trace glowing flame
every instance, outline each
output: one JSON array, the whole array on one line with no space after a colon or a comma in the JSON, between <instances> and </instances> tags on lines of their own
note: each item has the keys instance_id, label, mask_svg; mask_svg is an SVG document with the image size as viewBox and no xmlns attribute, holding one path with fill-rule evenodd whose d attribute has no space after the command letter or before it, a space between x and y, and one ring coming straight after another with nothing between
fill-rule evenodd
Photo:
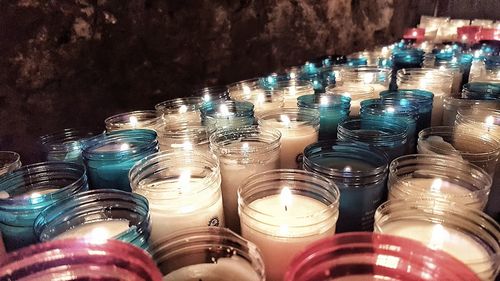
<instances>
[{"instance_id":1,"label":"glowing flame","mask_svg":"<svg viewBox=\"0 0 500 281\"><path fill-rule=\"evenodd\" d=\"M394 113L395 111L396 110L392 107L388 107L387 110L388 113Z\"/></svg>"},{"instance_id":2,"label":"glowing flame","mask_svg":"<svg viewBox=\"0 0 500 281\"><path fill-rule=\"evenodd\" d=\"M494 117L490 115L491 116L487 116L485 119L485 122L488 127L490 127L494 125Z\"/></svg>"},{"instance_id":3,"label":"glowing flame","mask_svg":"<svg viewBox=\"0 0 500 281\"><path fill-rule=\"evenodd\" d=\"M261 94L258 94L256 101L257 104L261 105L265 103L265 95L263 93L259 93Z\"/></svg>"},{"instance_id":4,"label":"glowing flame","mask_svg":"<svg viewBox=\"0 0 500 281\"><path fill-rule=\"evenodd\" d=\"M245 85L243 85L243 93L248 96L251 92L251 90L249 86Z\"/></svg>"},{"instance_id":5,"label":"glowing flame","mask_svg":"<svg viewBox=\"0 0 500 281\"><path fill-rule=\"evenodd\" d=\"M282 123L283 123L285 127L290 127L290 124L291 122L288 116L286 115L280 115L280 119Z\"/></svg>"},{"instance_id":6,"label":"glowing flame","mask_svg":"<svg viewBox=\"0 0 500 281\"><path fill-rule=\"evenodd\" d=\"M280 197L282 205L283 206L285 211L287 211L289 206L291 206L292 202L292 193L290 189L291 188L285 187L281 190Z\"/></svg>"},{"instance_id":7,"label":"glowing flame","mask_svg":"<svg viewBox=\"0 0 500 281\"><path fill-rule=\"evenodd\" d=\"M343 172L351 172L352 171L352 167L348 165L349 166L345 166L343 170L345 171Z\"/></svg>"},{"instance_id":8,"label":"glowing flame","mask_svg":"<svg viewBox=\"0 0 500 281\"><path fill-rule=\"evenodd\" d=\"M449 240L450 235L448 231L440 224L437 224L433 226L432 235L430 240L427 246L432 249L442 249L443 245L444 245L445 241Z\"/></svg>"},{"instance_id":9,"label":"glowing flame","mask_svg":"<svg viewBox=\"0 0 500 281\"><path fill-rule=\"evenodd\" d=\"M320 105L325 106L329 104L329 101L327 96L321 96L320 99Z\"/></svg>"},{"instance_id":10,"label":"glowing flame","mask_svg":"<svg viewBox=\"0 0 500 281\"><path fill-rule=\"evenodd\" d=\"M230 115L229 109L228 108L226 104L221 104L219 109L219 113L223 116L227 116Z\"/></svg>"},{"instance_id":11,"label":"glowing flame","mask_svg":"<svg viewBox=\"0 0 500 281\"><path fill-rule=\"evenodd\" d=\"M363 81L365 84L369 84L373 82L374 78L374 74L372 73L367 73L363 75Z\"/></svg>"},{"instance_id":12,"label":"glowing flame","mask_svg":"<svg viewBox=\"0 0 500 281\"><path fill-rule=\"evenodd\" d=\"M130 145L127 143L122 143L120 146L120 151L124 151L130 149Z\"/></svg>"},{"instance_id":13,"label":"glowing flame","mask_svg":"<svg viewBox=\"0 0 500 281\"><path fill-rule=\"evenodd\" d=\"M296 77L296 73L295 72L291 72L290 75L290 79L295 79Z\"/></svg>"},{"instance_id":14,"label":"glowing flame","mask_svg":"<svg viewBox=\"0 0 500 281\"><path fill-rule=\"evenodd\" d=\"M247 142L243 142L245 143L242 143L242 149L244 152L248 152L249 150L249 144Z\"/></svg>"},{"instance_id":15,"label":"glowing flame","mask_svg":"<svg viewBox=\"0 0 500 281\"><path fill-rule=\"evenodd\" d=\"M136 116L130 116L129 119L130 127L131 125L134 129L137 126L138 122L138 120Z\"/></svg>"},{"instance_id":16,"label":"glowing flame","mask_svg":"<svg viewBox=\"0 0 500 281\"><path fill-rule=\"evenodd\" d=\"M441 178L437 178L435 179L434 179L431 185L431 192L440 192L441 188L443 184L443 182Z\"/></svg>"},{"instance_id":17,"label":"glowing flame","mask_svg":"<svg viewBox=\"0 0 500 281\"><path fill-rule=\"evenodd\" d=\"M188 109L186 105L181 105L179 108L178 112L181 113L186 113Z\"/></svg>"}]
</instances>

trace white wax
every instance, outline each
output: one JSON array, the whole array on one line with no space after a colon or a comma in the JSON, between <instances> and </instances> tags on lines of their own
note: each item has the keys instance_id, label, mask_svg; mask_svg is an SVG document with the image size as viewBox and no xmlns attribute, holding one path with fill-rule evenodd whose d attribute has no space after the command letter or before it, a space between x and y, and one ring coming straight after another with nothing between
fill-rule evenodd
<instances>
[{"instance_id":1,"label":"white wax","mask_svg":"<svg viewBox=\"0 0 500 281\"><path fill-rule=\"evenodd\" d=\"M291 121L288 126L285 123L272 120L261 120L263 126L278 129L281 133L280 166L281 169L302 169L301 163L297 162L298 156L303 154L304 148L313 143L318 142L318 131L314 128L312 126L299 124L301 122Z\"/></svg>"},{"instance_id":2,"label":"white wax","mask_svg":"<svg viewBox=\"0 0 500 281\"><path fill-rule=\"evenodd\" d=\"M138 189L133 191L144 196L148 199L151 217L151 236L150 240L154 242L176 231L191 227L204 226L224 226L224 221L222 197L220 193L215 192L210 188L206 189L206 187L202 180L197 178L189 178L187 182L173 181L166 181L154 183L159 187L150 192L146 193ZM175 194L179 197L173 198L171 195ZM171 199L163 200L167 195ZM183 189L186 195L182 195ZM199 193L193 193L198 189Z\"/></svg>"},{"instance_id":3,"label":"white wax","mask_svg":"<svg viewBox=\"0 0 500 281\"><path fill-rule=\"evenodd\" d=\"M442 124L444 105L444 98L450 94L445 92L441 90L437 90L431 89L430 90L434 95L432 109L431 122L431 126L439 126Z\"/></svg>"},{"instance_id":4,"label":"white wax","mask_svg":"<svg viewBox=\"0 0 500 281\"><path fill-rule=\"evenodd\" d=\"M115 237L129 229L129 220L114 219L109 220L105 220L92 222L78 225L60 234L53 239L56 240L74 238L84 238L93 240L95 239L100 240L109 239Z\"/></svg>"},{"instance_id":5,"label":"white wax","mask_svg":"<svg viewBox=\"0 0 500 281\"><path fill-rule=\"evenodd\" d=\"M419 138L417 148L419 154L437 154L450 156L455 157L458 159L463 160L459 151L450 143L445 141L442 137L438 136L430 136L425 139Z\"/></svg>"},{"instance_id":6,"label":"white wax","mask_svg":"<svg viewBox=\"0 0 500 281\"><path fill-rule=\"evenodd\" d=\"M243 181L249 177L255 174L270 170L277 169L279 168L279 153L276 151L276 155L270 154L263 155L261 160L262 162L243 164L238 164L231 161L220 160L220 165L222 180L222 190L224 206L224 213L226 221L226 226L234 231L239 232L238 200L237 192L238 188Z\"/></svg>"},{"instance_id":7,"label":"white wax","mask_svg":"<svg viewBox=\"0 0 500 281\"><path fill-rule=\"evenodd\" d=\"M255 271L249 263L241 258L235 256L230 258L219 258L216 263L206 263L187 266L174 271L163 277L163 281L243 281L260 281L259 275Z\"/></svg>"},{"instance_id":8,"label":"white wax","mask_svg":"<svg viewBox=\"0 0 500 281\"><path fill-rule=\"evenodd\" d=\"M443 225L425 221L407 220L400 220L388 223L382 226L381 232L387 234L395 235L412 239L419 241L433 249L438 249L447 252L467 265L476 273L480 273L491 269L491 262L487 262L490 258L488 253L484 247L474 238L454 228ZM474 263L478 261L482 261L486 263Z\"/></svg>"},{"instance_id":9,"label":"white wax","mask_svg":"<svg viewBox=\"0 0 500 281\"><path fill-rule=\"evenodd\" d=\"M28 197L34 198L39 197L43 195L50 194L50 193L58 191L60 189L52 188L46 188L44 189L35 189L23 194L13 196L13 198L30 198ZM7 199L11 197L9 193L5 191L0 191L0 199Z\"/></svg>"},{"instance_id":10,"label":"white wax","mask_svg":"<svg viewBox=\"0 0 500 281\"><path fill-rule=\"evenodd\" d=\"M243 237L256 244L262 253L266 270L266 281L281 281L286 270L293 257L311 243L320 239L334 234L337 217L330 212L323 213L324 217L318 219L325 220L320 223L311 225L311 217L325 211L328 207L318 200L308 197L296 194L291 196L290 202L285 210L282 200L281 195L273 195L256 200L250 203L248 207L249 215L241 215L241 227ZM256 209L259 213L250 211ZM295 226L303 226L298 228Z\"/></svg>"}]
</instances>

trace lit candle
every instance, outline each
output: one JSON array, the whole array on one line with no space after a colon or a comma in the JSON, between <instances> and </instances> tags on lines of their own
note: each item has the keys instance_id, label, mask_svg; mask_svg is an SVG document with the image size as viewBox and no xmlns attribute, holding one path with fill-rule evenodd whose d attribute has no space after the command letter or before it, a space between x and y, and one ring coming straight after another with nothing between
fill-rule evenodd
<instances>
[{"instance_id":1,"label":"lit candle","mask_svg":"<svg viewBox=\"0 0 500 281\"><path fill-rule=\"evenodd\" d=\"M201 121L199 109L203 101L202 97L186 97L182 98L178 98L169 100L159 103L155 107L158 116L162 116L165 123L167 125L178 123L186 123L197 126L201 125Z\"/></svg>"},{"instance_id":2,"label":"lit candle","mask_svg":"<svg viewBox=\"0 0 500 281\"><path fill-rule=\"evenodd\" d=\"M266 269L266 281L278 281L282 279L287 267L293 256L302 250L313 241L334 234L336 222L338 217L338 188L327 179L309 172L294 170L273 170L249 177L239 188L239 210L241 222L242 236L255 243L262 253Z\"/></svg>"},{"instance_id":3,"label":"lit candle","mask_svg":"<svg viewBox=\"0 0 500 281\"><path fill-rule=\"evenodd\" d=\"M327 94L336 94L344 96L351 98L350 105L350 111L349 116L359 116L360 108L360 103L365 100L370 99L376 98L379 96L375 92L373 87L360 84L343 84L345 85L335 87L333 86L329 86L325 89Z\"/></svg>"},{"instance_id":4,"label":"lit candle","mask_svg":"<svg viewBox=\"0 0 500 281\"><path fill-rule=\"evenodd\" d=\"M176 231L196 226L224 226L223 207L221 189L221 180L218 162L215 156L207 152L198 150L190 151L172 151L156 153L140 161L132 168L129 176L133 193L140 194L147 198L149 203L152 224L151 241L156 241Z\"/></svg>"},{"instance_id":5,"label":"lit candle","mask_svg":"<svg viewBox=\"0 0 500 281\"><path fill-rule=\"evenodd\" d=\"M303 108L299 109L284 108L280 110L270 112L261 116L258 122L263 127L268 127L278 129L281 133L280 167L283 169L290 169L301 168L302 165L301 160L304 148L308 145L317 141L318 139L318 132L320 119L318 110L308 109Z\"/></svg>"},{"instance_id":6,"label":"lit candle","mask_svg":"<svg viewBox=\"0 0 500 281\"><path fill-rule=\"evenodd\" d=\"M143 110L141 111L136 111L123 113L111 116L105 119L105 125L108 132L119 130L136 129L149 129L154 130L158 128L163 124L163 120L157 115L156 111L152 110Z\"/></svg>"}]
</instances>

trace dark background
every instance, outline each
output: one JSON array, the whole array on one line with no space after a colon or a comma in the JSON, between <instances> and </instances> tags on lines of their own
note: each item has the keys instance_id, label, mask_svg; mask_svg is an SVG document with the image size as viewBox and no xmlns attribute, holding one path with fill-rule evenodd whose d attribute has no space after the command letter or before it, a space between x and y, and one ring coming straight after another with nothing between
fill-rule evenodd
<instances>
[{"instance_id":1,"label":"dark background","mask_svg":"<svg viewBox=\"0 0 500 281\"><path fill-rule=\"evenodd\" d=\"M40 161L37 137L63 128L81 126L103 129L103 120L110 115L130 110L152 108L157 102L190 94L191 89L207 85L224 84L269 73L324 54L345 54L392 42L400 36L405 28L417 24L421 14L447 16L458 18L496 18L500 9L500 1L496 0L328 0L288 1L284 0L241 1L191 0L182 1L138 0L50 0L42 1L26 0L10 1L0 0L0 149L20 152L24 163Z\"/></svg>"}]
</instances>

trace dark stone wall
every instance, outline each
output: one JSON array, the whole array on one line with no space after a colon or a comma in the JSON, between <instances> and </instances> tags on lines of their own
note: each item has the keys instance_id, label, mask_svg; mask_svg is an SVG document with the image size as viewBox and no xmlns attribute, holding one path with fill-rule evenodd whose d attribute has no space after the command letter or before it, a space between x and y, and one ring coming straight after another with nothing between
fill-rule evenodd
<instances>
[{"instance_id":1,"label":"dark stone wall","mask_svg":"<svg viewBox=\"0 0 500 281\"><path fill-rule=\"evenodd\" d=\"M102 129L104 117L129 110L152 108L157 102L175 97L188 95L192 89L205 85L223 84L257 76L286 67L323 54L340 53L344 54L391 42L400 36L404 28L418 21L415 8L419 6L417 0L255 0L227 1L217 0L168 1L154 0L20 0L16 1L0 0L0 145L0 150L12 150L20 152L24 163L38 161L40 157L37 136L67 127L83 126Z\"/></svg>"}]
</instances>

